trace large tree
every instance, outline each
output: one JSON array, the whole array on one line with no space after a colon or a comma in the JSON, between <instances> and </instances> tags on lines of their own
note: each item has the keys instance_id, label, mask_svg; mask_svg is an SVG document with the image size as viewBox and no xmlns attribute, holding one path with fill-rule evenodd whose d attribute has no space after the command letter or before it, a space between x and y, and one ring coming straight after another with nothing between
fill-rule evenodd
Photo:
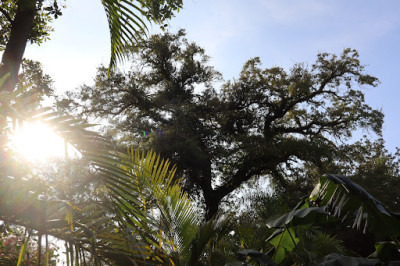
<instances>
[{"instance_id":1,"label":"large tree","mask_svg":"<svg viewBox=\"0 0 400 266\"><path fill-rule=\"evenodd\" d=\"M110 119L110 132L126 144L133 144L138 147L151 148L177 163L188 190L201 192L207 211L206 217L210 218L216 214L221 200L250 179L265 175L270 176L274 182L284 188L290 183L293 172L305 163L320 164L331 159L339 149L336 141L350 139L357 128L368 128L380 133L384 114L366 105L361 87L378 85L376 78L365 73L355 50L347 49L339 56L324 53L318 55L316 62L310 67L304 64L297 64L289 71L276 67L262 69L260 59L254 58L246 62L239 77L226 83L217 91L213 86L214 82L220 79L220 74L207 64L208 58L200 47L187 41L183 30L175 34L156 35L139 43L131 52L132 69L126 73L118 71L112 72L108 78L106 68L100 68L93 87L83 85L77 93L70 93L70 97L59 102L60 106L79 109L81 114Z\"/></svg>"}]
</instances>

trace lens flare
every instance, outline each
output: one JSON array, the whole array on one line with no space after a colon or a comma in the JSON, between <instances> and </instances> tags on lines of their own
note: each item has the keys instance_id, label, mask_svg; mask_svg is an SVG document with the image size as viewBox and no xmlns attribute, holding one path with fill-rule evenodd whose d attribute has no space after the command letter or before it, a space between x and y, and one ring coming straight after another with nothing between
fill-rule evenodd
<instances>
[{"instance_id":1,"label":"lens flare","mask_svg":"<svg viewBox=\"0 0 400 266\"><path fill-rule=\"evenodd\" d=\"M20 154L30 161L42 161L48 159L52 157L61 157L65 154L65 149L64 140L59 136L48 126L44 124L40 123L24 123L21 127L16 129L14 134L11 137L11 141L10 145L15 152Z\"/></svg>"}]
</instances>

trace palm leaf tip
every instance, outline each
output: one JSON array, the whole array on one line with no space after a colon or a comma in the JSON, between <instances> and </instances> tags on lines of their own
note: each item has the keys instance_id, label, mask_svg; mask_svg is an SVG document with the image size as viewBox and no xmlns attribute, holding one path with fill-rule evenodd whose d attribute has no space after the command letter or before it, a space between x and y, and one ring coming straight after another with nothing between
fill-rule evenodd
<instances>
[{"instance_id":1,"label":"palm leaf tip","mask_svg":"<svg viewBox=\"0 0 400 266\"><path fill-rule=\"evenodd\" d=\"M175 11L179 11L182 6L182 0L163 0L159 1L147 0L139 0L135 2L132 0L121 0L117 1L113 0L101 0L106 13L109 25L111 45L111 56L110 60L109 71L114 68L117 61L121 61L124 59L126 52L138 42L147 31L147 26L145 21L154 22L161 25L162 30L167 25L162 25L166 19L170 19Z\"/></svg>"},{"instance_id":2,"label":"palm leaf tip","mask_svg":"<svg viewBox=\"0 0 400 266\"><path fill-rule=\"evenodd\" d=\"M141 8L134 4L129 0L113 1L115 0L101 0L107 16L109 26L111 47L110 69L114 68L117 61L123 61L125 52L129 47L134 45L147 30L147 26L143 19L144 14Z\"/></svg>"}]
</instances>

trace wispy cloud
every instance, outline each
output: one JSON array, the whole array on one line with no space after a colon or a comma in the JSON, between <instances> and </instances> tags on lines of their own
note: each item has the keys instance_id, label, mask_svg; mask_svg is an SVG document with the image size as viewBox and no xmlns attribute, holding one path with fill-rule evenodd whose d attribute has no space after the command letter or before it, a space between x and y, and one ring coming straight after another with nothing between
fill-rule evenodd
<instances>
[{"instance_id":1,"label":"wispy cloud","mask_svg":"<svg viewBox=\"0 0 400 266\"><path fill-rule=\"evenodd\" d=\"M265 18L286 24L297 23L305 24L320 18L330 16L334 13L332 4L328 1L312 0L288 0L284 1L280 0L257 0L257 5L259 5L264 13L265 14Z\"/></svg>"}]
</instances>

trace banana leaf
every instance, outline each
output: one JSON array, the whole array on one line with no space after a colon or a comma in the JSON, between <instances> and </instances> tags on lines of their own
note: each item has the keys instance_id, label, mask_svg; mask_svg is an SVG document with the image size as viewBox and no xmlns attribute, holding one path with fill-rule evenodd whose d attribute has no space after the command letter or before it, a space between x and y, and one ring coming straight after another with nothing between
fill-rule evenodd
<instances>
[{"instance_id":1,"label":"banana leaf","mask_svg":"<svg viewBox=\"0 0 400 266\"><path fill-rule=\"evenodd\" d=\"M326 175L321 177L319 183L314 189L309 198L311 202L318 206L325 207L327 212L331 215L345 221L349 221L353 224L353 228L362 229L365 233L368 228L374 234L395 238L400 235L400 220L398 216L390 212L384 207L382 203L360 186L344 176L338 175Z\"/></svg>"}]
</instances>

